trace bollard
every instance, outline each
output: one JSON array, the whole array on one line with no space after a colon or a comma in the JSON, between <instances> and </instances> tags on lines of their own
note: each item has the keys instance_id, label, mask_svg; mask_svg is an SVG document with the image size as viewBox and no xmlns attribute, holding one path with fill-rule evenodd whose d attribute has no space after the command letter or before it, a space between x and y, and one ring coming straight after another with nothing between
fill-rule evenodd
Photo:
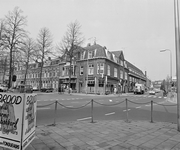
<instances>
[{"instance_id":1,"label":"bollard","mask_svg":"<svg viewBox=\"0 0 180 150\"><path fill-rule=\"evenodd\" d=\"M126 122L129 123L128 116L128 101L126 97Z\"/></svg>"},{"instance_id":2,"label":"bollard","mask_svg":"<svg viewBox=\"0 0 180 150\"><path fill-rule=\"evenodd\" d=\"M58 101L56 99L55 103L55 107L54 116L54 124L53 124L55 127L56 123L56 119L57 109L57 105Z\"/></svg>"},{"instance_id":3,"label":"bollard","mask_svg":"<svg viewBox=\"0 0 180 150\"><path fill-rule=\"evenodd\" d=\"M94 123L93 116L93 98L91 101L91 123Z\"/></svg>"},{"instance_id":4,"label":"bollard","mask_svg":"<svg viewBox=\"0 0 180 150\"><path fill-rule=\"evenodd\" d=\"M151 101L151 123L153 123L153 101Z\"/></svg>"}]
</instances>

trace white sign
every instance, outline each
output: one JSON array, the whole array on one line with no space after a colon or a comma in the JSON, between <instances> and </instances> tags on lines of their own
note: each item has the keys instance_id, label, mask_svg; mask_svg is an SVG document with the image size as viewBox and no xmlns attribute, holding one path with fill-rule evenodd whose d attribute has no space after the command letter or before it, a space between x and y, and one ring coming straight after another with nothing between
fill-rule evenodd
<instances>
[{"instance_id":1,"label":"white sign","mask_svg":"<svg viewBox=\"0 0 180 150\"><path fill-rule=\"evenodd\" d=\"M36 109L37 103L36 99L35 94L27 94L25 95L24 108L24 112L23 129L23 135L22 148L25 149L30 143L34 138L35 137L35 133L36 119Z\"/></svg>"},{"instance_id":2,"label":"white sign","mask_svg":"<svg viewBox=\"0 0 180 150\"><path fill-rule=\"evenodd\" d=\"M0 147L3 147L15 150L21 150L28 146L29 143L33 140L35 131L36 118L37 117L33 117L34 114L36 116L36 104L35 95L33 94L29 94L9 93L0 93Z\"/></svg>"}]
</instances>

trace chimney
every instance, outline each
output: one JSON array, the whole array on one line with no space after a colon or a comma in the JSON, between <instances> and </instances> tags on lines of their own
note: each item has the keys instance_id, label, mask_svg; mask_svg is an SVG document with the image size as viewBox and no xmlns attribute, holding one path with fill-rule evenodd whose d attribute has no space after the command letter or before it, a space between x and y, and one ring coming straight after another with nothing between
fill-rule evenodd
<instances>
[{"instance_id":1,"label":"chimney","mask_svg":"<svg viewBox=\"0 0 180 150\"><path fill-rule=\"evenodd\" d=\"M87 47L92 45L89 43L88 42Z\"/></svg>"}]
</instances>

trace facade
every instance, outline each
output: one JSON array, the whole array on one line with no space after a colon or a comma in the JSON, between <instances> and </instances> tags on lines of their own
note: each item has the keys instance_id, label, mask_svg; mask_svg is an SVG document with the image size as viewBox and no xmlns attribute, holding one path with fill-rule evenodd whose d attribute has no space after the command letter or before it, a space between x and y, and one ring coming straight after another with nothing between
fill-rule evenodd
<instances>
[{"instance_id":1,"label":"facade","mask_svg":"<svg viewBox=\"0 0 180 150\"><path fill-rule=\"evenodd\" d=\"M105 94L106 92L110 93L119 92L128 92L132 91L135 84L136 83L140 83L145 84L146 82L146 77L141 70L136 67L127 61L125 59L122 51L110 51L105 48L107 47L103 47L97 44L93 44L95 45L88 45L86 48L85 46L83 51L79 52L80 59L76 61L76 70L77 82L76 86L77 92L92 93Z\"/></svg>"},{"instance_id":2,"label":"facade","mask_svg":"<svg viewBox=\"0 0 180 150\"><path fill-rule=\"evenodd\" d=\"M141 83L145 85L147 80L146 75L143 74L143 72L124 58L123 51L109 51L107 48L95 43L92 45L88 44L85 48L79 47L75 52L71 66L71 80L70 87L73 92L84 93L92 93L101 94L112 93L116 92L117 93L132 92L134 88L135 83ZM58 91L62 91L62 89L69 89L69 83L70 63L65 55L60 58L55 59L51 60L50 58L44 63L42 75L42 87L52 87ZM41 63L36 62L29 65L29 68L27 74L26 84L32 85L35 88L39 88L40 76L40 67ZM18 65L20 66L16 66L15 73L17 77L16 85L22 83L23 83L25 72L25 67Z\"/></svg>"},{"instance_id":3,"label":"facade","mask_svg":"<svg viewBox=\"0 0 180 150\"><path fill-rule=\"evenodd\" d=\"M50 59L44 63L44 65L42 73L42 87L52 87L56 89L58 88L59 76L59 66L60 58L52 60ZM26 78L26 84L34 86L32 87L34 88L39 88L40 74L40 67L41 63L37 62L29 65L29 67ZM20 66L16 66L15 75L17 76L16 85L20 84L24 82L25 73L25 69L24 66L18 65Z\"/></svg>"}]
</instances>

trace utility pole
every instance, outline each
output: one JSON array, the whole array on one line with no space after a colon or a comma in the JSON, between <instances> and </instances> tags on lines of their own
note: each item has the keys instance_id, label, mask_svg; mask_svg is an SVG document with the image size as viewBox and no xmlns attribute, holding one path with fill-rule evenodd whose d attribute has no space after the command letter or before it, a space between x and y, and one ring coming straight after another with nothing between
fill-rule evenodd
<instances>
[{"instance_id":1,"label":"utility pole","mask_svg":"<svg viewBox=\"0 0 180 150\"><path fill-rule=\"evenodd\" d=\"M180 133L180 47L179 43L180 45L179 41L180 37L178 36L180 35L179 32L180 32L179 27L179 15L178 0L174 0L174 17L175 33L175 39L176 55L176 72L177 76L176 74L177 78L177 129Z\"/></svg>"}]
</instances>

